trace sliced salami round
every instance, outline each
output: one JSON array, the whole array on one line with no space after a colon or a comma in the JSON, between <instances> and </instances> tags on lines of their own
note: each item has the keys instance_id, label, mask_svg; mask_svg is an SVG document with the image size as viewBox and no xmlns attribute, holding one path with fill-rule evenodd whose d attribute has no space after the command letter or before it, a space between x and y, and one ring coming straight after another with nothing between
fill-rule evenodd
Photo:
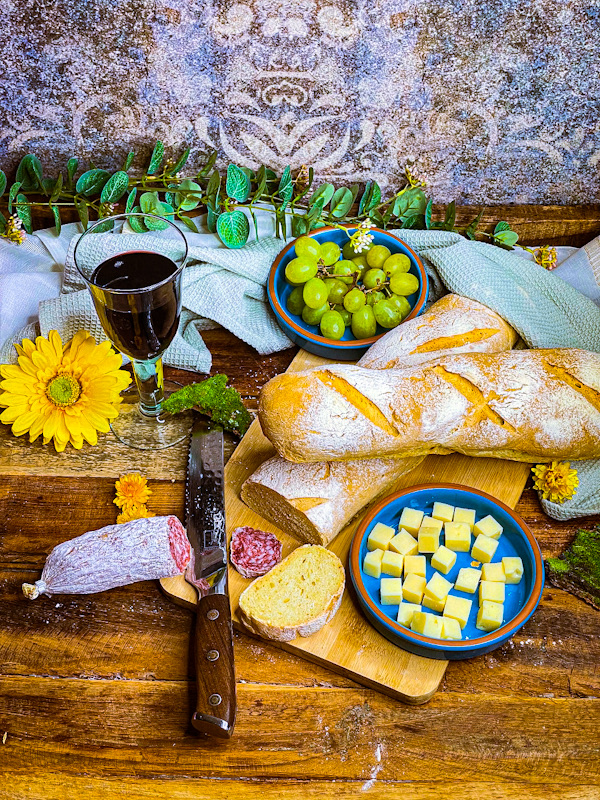
<instances>
[{"instance_id":1,"label":"sliced salami round","mask_svg":"<svg viewBox=\"0 0 600 800\"><path fill-rule=\"evenodd\" d=\"M244 578L256 578L265 574L281 561L282 549L282 544L274 534L246 526L235 529L231 537L230 552L230 562Z\"/></svg>"}]
</instances>

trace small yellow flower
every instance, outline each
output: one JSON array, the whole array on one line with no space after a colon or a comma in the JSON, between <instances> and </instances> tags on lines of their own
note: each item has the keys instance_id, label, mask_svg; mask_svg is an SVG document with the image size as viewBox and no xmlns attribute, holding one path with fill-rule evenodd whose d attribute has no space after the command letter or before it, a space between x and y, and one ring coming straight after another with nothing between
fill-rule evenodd
<instances>
[{"instance_id":1,"label":"small yellow flower","mask_svg":"<svg viewBox=\"0 0 600 800\"><path fill-rule=\"evenodd\" d=\"M154 517L155 513L149 511L146 505L142 504L143 505L134 505L126 507L117 517L117 523L120 524L128 522L136 519Z\"/></svg>"},{"instance_id":2,"label":"small yellow flower","mask_svg":"<svg viewBox=\"0 0 600 800\"><path fill-rule=\"evenodd\" d=\"M16 213L8 218L4 232L0 235L9 241L19 245L23 243L26 239L26 235L22 228L22 222Z\"/></svg>"},{"instance_id":3,"label":"small yellow flower","mask_svg":"<svg viewBox=\"0 0 600 800\"><path fill-rule=\"evenodd\" d=\"M556 268L557 264L557 253L556 248L548 245L544 245L534 250L534 259L537 264L548 270L552 270Z\"/></svg>"},{"instance_id":4,"label":"small yellow flower","mask_svg":"<svg viewBox=\"0 0 600 800\"><path fill-rule=\"evenodd\" d=\"M534 483L534 490L541 492L542 498L555 503L563 503L573 497L576 492L579 482L576 469L570 469L570 462L560 462L554 461L550 464L539 464L532 468L532 472L535 478Z\"/></svg>"},{"instance_id":5,"label":"small yellow flower","mask_svg":"<svg viewBox=\"0 0 600 800\"><path fill-rule=\"evenodd\" d=\"M420 187L424 187L426 184L426 179L422 175L418 174L414 168L414 166L412 170L407 163L404 169L406 179L410 188Z\"/></svg>"},{"instance_id":6,"label":"small yellow flower","mask_svg":"<svg viewBox=\"0 0 600 800\"><path fill-rule=\"evenodd\" d=\"M116 496L114 500L115 505L124 511L137 506L142 506L146 504L151 494L151 490L147 487L147 479L139 473L127 473L119 478L115 484Z\"/></svg>"}]
</instances>

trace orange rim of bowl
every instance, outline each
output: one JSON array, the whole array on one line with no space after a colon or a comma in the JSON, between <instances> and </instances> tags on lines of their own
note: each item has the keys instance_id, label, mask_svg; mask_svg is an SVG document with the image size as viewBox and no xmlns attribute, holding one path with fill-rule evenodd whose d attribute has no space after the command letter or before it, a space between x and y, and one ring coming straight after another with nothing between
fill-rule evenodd
<instances>
[{"instance_id":1,"label":"orange rim of bowl","mask_svg":"<svg viewBox=\"0 0 600 800\"><path fill-rule=\"evenodd\" d=\"M272 264L268 282L268 291L271 302L276 311L295 332L317 343L349 348L364 347L372 344L386 333L381 333L369 338L343 341L330 339L311 333L294 322L280 303L275 292L275 275L281 261L294 245L298 237L297 237L280 252ZM426 301L427 276L423 264L414 250L398 237L388 232L378 228L369 229L380 233L397 241L410 252L414 259L418 268L420 281L420 291L417 301L409 314L400 324L418 315ZM336 227L328 226L304 235L313 237L324 232L340 229ZM356 229L357 225L344 225L343 227L350 229Z\"/></svg>"},{"instance_id":2,"label":"orange rim of bowl","mask_svg":"<svg viewBox=\"0 0 600 800\"><path fill-rule=\"evenodd\" d=\"M435 645L436 649L469 649L494 642L499 638L504 638L513 634L534 611L540 598L543 584L543 566L540 548L535 538L526 524L511 508L501 501L478 489L458 484L445 483L443 484L421 484L407 488L385 498L372 508L359 525L352 543L350 555L350 565L356 579L356 587L363 600L373 614L400 635L425 645ZM363 537L368 526L377 514L386 506L405 495L424 490L430 490L449 489L464 491L474 494L491 501L508 513L531 546L535 571L533 584L529 598L517 615L504 625L485 636L462 641L439 639L424 636L412 631L381 612L371 599L364 585L360 565L360 550Z\"/></svg>"}]
</instances>

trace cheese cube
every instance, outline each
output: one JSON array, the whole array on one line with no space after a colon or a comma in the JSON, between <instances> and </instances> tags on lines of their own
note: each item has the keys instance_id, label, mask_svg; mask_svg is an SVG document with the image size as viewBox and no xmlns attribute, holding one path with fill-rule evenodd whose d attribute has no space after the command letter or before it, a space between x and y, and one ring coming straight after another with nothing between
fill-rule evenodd
<instances>
[{"instance_id":1,"label":"cheese cube","mask_svg":"<svg viewBox=\"0 0 600 800\"><path fill-rule=\"evenodd\" d=\"M405 602L403 601L399 606L397 621L401 624L407 627L410 627L413 616L416 611L421 612L421 605Z\"/></svg>"},{"instance_id":2,"label":"cheese cube","mask_svg":"<svg viewBox=\"0 0 600 800\"><path fill-rule=\"evenodd\" d=\"M402 576L403 564L404 557L400 554L390 550L384 552L384 554L381 563L381 572L398 578Z\"/></svg>"},{"instance_id":3,"label":"cheese cube","mask_svg":"<svg viewBox=\"0 0 600 800\"><path fill-rule=\"evenodd\" d=\"M419 529L420 530L427 528L432 528L437 530L441 532L444 524L442 520L431 518L433 517L424 516Z\"/></svg>"},{"instance_id":4,"label":"cheese cube","mask_svg":"<svg viewBox=\"0 0 600 800\"><path fill-rule=\"evenodd\" d=\"M472 600L454 595L448 595L443 613L444 617L448 617L457 620L462 630L467 623L472 605Z\"/></svg>"},{"instance_id":5,"label":"cheese cube","mask_svg":"<svg viewBox=\"0 0 600 800\"><path fill-rule=\"evenodd\" d=\"M480 520L474 525L473 530L474 534L477 535L482 534L494 539L499 539L500 535L502 534L503 528L493 516L489 515Z\"/></svg>"},{"instance_id":6,"label":"cheese cube","mask_svg":"<svg viewBox=\"0 0 600 800\"><path fill-rule=\"evenodd\" d=\"M476 627L480 630L489 632L495 630L501 626L503 618L504 608L502 604L496 603L489 601L484 601L480 606L477 616Z\"/></svg>"},{"instance_id":7,"label":"cheese cube","mask_svg":"<svg viewBox=\"0 0 600 800\"><path fill-rule=\"evenodd\" d=\"M366 575L379 579L381 575L381 564L383 557L384 551L378 548L377 550L369 551L365 556L363 564L363 570Z\"/></svg>"},{"instance_id":8,"label":"cheese cube","mask_svg":"<svg viewBox=\"0 0 600 800\"><path fill-rule=\"evenodd\" d=\"M470 567L460 568L455 584L455 590L473 594L476 590L481 576L481 571Z\"/></svg>"},{"instance_id":9,"label":"cheese cube","mask_svg":"<svg viewBox=\"0 0 600 800\"><path fill-rule=\"evenodd\" d=\"M462 633L460 624L456 619L444 616L442 619L442 638L448 640L458 640L462 639Z\"/></svg>"},{"instance_id":10,"label":"cheese cube","mask_svg":"<svg viewBox=\"0 0 600 800\"><path fill-rule=\"evenodd\" d=\"M453 585L453 584L438 573L436 571L428 582L427 582L425 591L429 597L439 601L445 599Z\"/></svg>"},{"instance_id":11,"label":"cheese cube","mask_svg":"<svg viewBox=\"0 0 600 800\"><path fill-rule=\"evenodd\" d=\"M396 532L393 528L382 523L377 523L372 530L367 539L367 546L368 550L374 550L376 549L387 550L390 540L395 536Z\"/></svg>"},{"instance_id":12,"label":"cheese cube","mask_svg":"<svg viewBox=\"0 0 600 800\"><path fill-rule=\"evenodd\" d=\"M443 611L446 603L446 598L439 599L432 596L425 592L422 602L422 606L429 608L434 611L441 612Z\"/></svg>"},{"instance_id":13,"label":"cheese cube","mask_svg":"<svg viewBox=\"0 0 600 800\"><path fill-rule=\"evenodd\" d=\"M426 584L426 578L412 573L411 573L404 578L403 588L403 599L410 603L417 604L421 603Z\"/></svg>"},{"instance_id":14,"label":"cheese cube","mask_svg":"<svg viewBox=\"0 0 600 800\"><path fill-rule=\"evenodd\" d=\"M506 583L506 577L502 562L496 562L494 563L484 563L482 566L482 580L488 581Z\"/></svg>"},{"instance_id":15,"label":"cheese cube","mask_svg":"<svg viewBox=\"0 0 600 800\"><path fill-rule=\"evenodd\" d=\"M436 519L446 522L452 521L454 512L454 507L451 505L439 502L434 502L433 506L433 510L431 516Z\"/></svg>"},{"instance_id":16,"label":"cheese cube","mask_svg":"<svg viewBox=\"0 0 600 800\"><path fill-rule=\"evenodd\" d=\"M381 578L380 587L380 596L382 605L398 605L402 600L402 580L399 578L392 577L394 578Z\"/></svg>"},{"instance_id":17,"label":"cheese cube","mask_svg":"<svg viewBox=\"0 0 600 800\"><path fill-rule=\"evenodd\" d=\"M425 612L414 612L411 624L411 630L426 636L433 638L441 638L442 630L442 618Z\"/></svg>"},{"instance_id":18,"label":"cheese cube","mask_svg":"<svg viewBox=\"0 0 600 800\"><path fill-rule=\"evenodd\" d=\"M432 528L421 529L418 534L418 553L434 553L439 547L440 532Z\"/></svg>"},{"instance_id":19,"label":"cheese cube","mask_svg":"<svg viewBox=\"0 0 600 800\"><path fill-rule=\"evenodd\" d=\"M483 563L490 563L498 546L498 541L483 534L479 534L476 539L471 552L472 557Z\"/></svg>"},{"instance_id":20,"label":"cheese cube","mask_svg":"<svg viewBox=\"0 0 600 800\"><path fill-rule=\"evenodd\" d=\"M426 578L426 565L427 563L425 555L407 555L404 559L404 573L406 577L410 572Z\"/></svg>"},{"instance_id":21,"label":"cheese cube","mask_svg":"<svg viewBox=\"0 0 600 800\"><path fill-rule=\"evenodd\" d=\"M468 524L471 532L473 531L473 527L475 523L475 509L470 509L456 507L454 511L453 521L460 522Z\"/></svg>"},{"instance_id":22,"label":"cheese cube","mask_svg":"<svg viewBox=\"0 0 600 800\"><path fill-rule=\"evenodd\" d=\"M442 545L438 549L431 558L431 564L434 569L438 570L445 575L452 569L456 562L457 557L455 552Z\"/></svg>"},{"instance_id":23,"label":"cheese cube","mask_svg":"<svg viewBox=\"0 0 600 800\"><path fill-rule=\"evenodd\" d=\"M480 603L487 600L498 603L503 603L505 599L505 585L504 583L482 580L479 587L479 599Z\"/></svg>"},{"instance_id":24,"label":"cheese cube","mask_svg":"<svg viewBox=\"0 0 600 800\"><path fill-rule=\"evenodd\" d=\"M445 544L446 547L456 552L468 552L471 544L471 532L468 524L463 522L447 522L444 524Z\"/></svg>"},{"instance_id":25,"label":"cheese cube","mask_svg":"<svg viewBox=\"0 0 600 800\"><path fill-rule=\"evenodd\" d=\"M505 557L501 559L506 578L506 584L516 584L520 583L523 573L523 565L521 557Z\"/></svg>"},{"instance_id":26,"label":"cheese cube","mask_svg":"<svg viewBox=\"0 0 600 800\"><path fill-rule=\"evenodd\" d=\"M424 515L423 511L406 507L402 512L399 523L399 529L404 529L410 532L411 534L416 535L420 526Z\"/></svg>"},{"instance_id":27,"label":"cheese cube","mask_svg":"<svg viewBox=\"0 0 600 800\"><path fill-rule=\"evenodd\" d=\"M418 544L416 539L406 530L401 530L398 534L391 539L389 543L389 549L404 556L417 554L418 550Z\"/></svg>"}]
</instances>

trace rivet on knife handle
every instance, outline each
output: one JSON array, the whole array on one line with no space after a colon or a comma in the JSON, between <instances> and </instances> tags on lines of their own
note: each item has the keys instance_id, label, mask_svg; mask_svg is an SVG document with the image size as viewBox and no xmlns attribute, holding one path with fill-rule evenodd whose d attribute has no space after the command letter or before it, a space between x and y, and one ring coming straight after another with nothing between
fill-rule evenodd
<instances>
[{"instance_id":1,"label":"rivet on knife handle","mask_svg":"<svg viewBox=\"0 0 600 800\"><path fill-rule=\"evenodd\" d=\"M200 598L197 609L195 658L197 682L197 708L192 718L192 725L201 732L223 738L230 738L234 729L236 713L236 688L230 605L228 596L223 594L210 594Z\"/></svg>"}]
</instances>

